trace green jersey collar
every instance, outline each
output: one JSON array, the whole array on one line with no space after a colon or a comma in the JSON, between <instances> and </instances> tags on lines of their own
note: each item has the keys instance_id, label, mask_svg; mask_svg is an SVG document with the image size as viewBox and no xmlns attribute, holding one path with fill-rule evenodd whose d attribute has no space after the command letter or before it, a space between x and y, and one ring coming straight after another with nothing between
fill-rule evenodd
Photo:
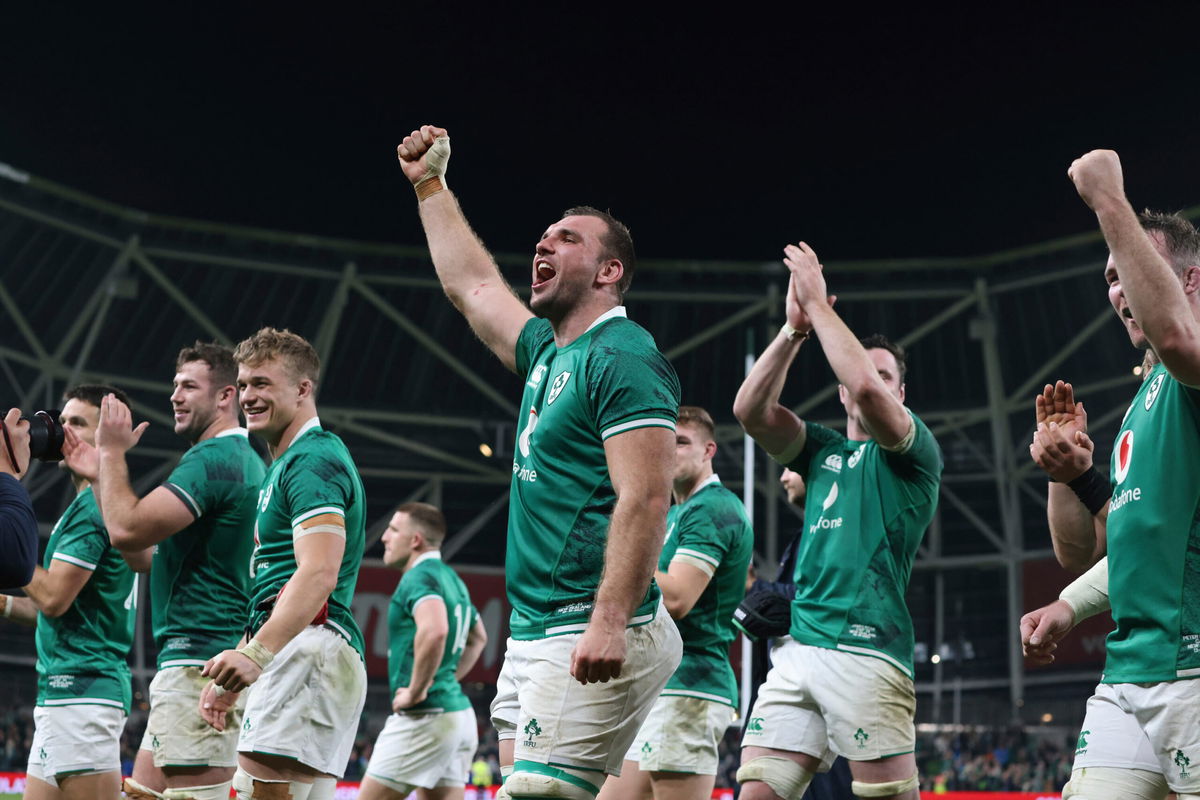
<instances>
[{"instance_id":1,"label":"green jersey collar","mask_svg":"<svg viewBox=\"0 0 1200 800\"><path fill-rule=\"evenodd\" d=\"M301 437L311 430L322 427L318 416L314 416L301 427L297 432L295 436L292 440L292 445L301 438Z\"/></svg>"},{"instance_id":2,"label":"green jersey collar","mask_svg":"<svg viewBox=\"0 0 1200 800\"><path fill-rule=\"evenodd\" d=\"M431 550L423 553L413 560L413 561L409 568L410 569L427 560L441 560L441 555L440 550Z\"/></svg>"},{"instance_id":3,"label":"green jersey collar","mask_svg":"<svg viewBox=\"0 0 1200 800\"><path fill-rule=\"evenodd\" d=\"M234 427L222 431L216 434L213 438L218 438L228 436L240 436L244 438L248 438L248 430L243 427Z\"/></svg>"},{"instance_id":4,"label":"green jersey collar","mask_svg":"<svg viewBox=\"0 0 1200 800\"><path fill-rule=\"evenodd\" d=\"M620 305L613 308L596 318L588 327L585 331L586 333L591 331L610 319L619 318L627 318L626 308Z\"/></svg>"}]
</instances>

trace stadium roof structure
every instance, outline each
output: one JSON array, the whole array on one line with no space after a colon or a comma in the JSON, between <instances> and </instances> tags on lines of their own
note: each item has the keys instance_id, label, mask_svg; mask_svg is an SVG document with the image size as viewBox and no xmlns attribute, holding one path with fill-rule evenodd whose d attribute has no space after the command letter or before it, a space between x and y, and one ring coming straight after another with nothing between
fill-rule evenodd
<instances>
[{"instance_id":1,"label":"stadium roof structure","mask_svg":"<svg viewBox=\"0 0 1200 800\"><path fill-rule=\"evenodd\" d=\"M29 411L57 406L67 384L111 382L131 393L136 416L153 423L130 459L140 492L167 476L186 445L171 433L169 394L175 354L198 338L234 343L263 325L289 328L312 340L324 362L318 402L323 424L346 440L363 475L369 503L368 553L380 554L379 538L396 504L420 498L444 507L453 530L444 548L449 560L502 565L513 433L521 382L488 354L440 291L425 248L324 238L168 217L117 206L0 163L0 301L6 326L0 340L0 371L10 388L7 401ZM911 349L906 400L938 435L947 462L939 511L917 557L910 598L920 640L937 647L967 626L977 643L969 688L1007 687L1013 710L1022 696L1024 676L1014 630L1022 609L1022 563L1051 556L1045 521L1045 480L1026 454L1033 432L1033 396L1056 377L1070 380L1088 408L1100 465L1107 465L1111 442L1139 379L1133 370L1141 361L1112 314L1101 275L1107 251L1097 232L975 258L825 263L839 312L860 336L878 330ZM628 299L629 315L649 329L680 374L684 403L708 408L718 423L718 471L732 488L755 487L745 495L756 525L760 560L767 571L798 521L778 487L778 468L744 441L730 407L750 359L781 325L786 273L782 264L654 260L642 261ZM833 376L816 345L803 348L783 394L802 416L834 426L845 424ZM60 472L42 465L27 480L45 529L67 504L72 489ZM528 284L531 255L497 255L503 272L520 293ZM921 664L918 688L940 694L945 666ZM529 220L531 245L546 220Z\"/></svg>"}]
</instances>

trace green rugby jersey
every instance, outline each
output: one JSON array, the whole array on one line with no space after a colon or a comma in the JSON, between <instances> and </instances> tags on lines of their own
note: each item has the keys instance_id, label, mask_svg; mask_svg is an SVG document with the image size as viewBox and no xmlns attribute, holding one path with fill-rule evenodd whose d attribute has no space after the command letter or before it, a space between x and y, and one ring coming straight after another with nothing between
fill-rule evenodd
<instances>
[{"instance_id":1,"label":"green rugby jersey","mask_svg":"<svg viewBox=\"0 0 1200 800\"><path fill-rule=\"evenodd\" d=\"M401 579L393 595L388 612L389 650L389 681L392 694L410 684L413 665L413 645L416 629L414 610L423 602L432 598L441 599L445 605L448 622L448 633L441 661L425 700L406 710L450 712L470 707L470 702L462 690L455 673L469 633L479 615L471 603L467 587L455 572L441 560L440 552L430 551L420 555Z\"/></svg>"},{"instance_id":2,"label":"green rugby jersey","mask_svg":"<svg viewBox=\"0 0 1200 800\"><path fill-rule=\"evenodd\" d=\"M236 647L243 633L249 594L249 569L258 494L266 469L261 458L253 451L244 428L231 428L191 447L163 485L184 503L196 520L157 546L150 574L150 594L158 668L201 665L221 651Z\"/></svg>"},{"instance_id":3,"label":"green rugby jersey","mask_svg":"<svg viewBox=\"0 0 1200 800\"><path fill-rule=\"evenodd\" d=\"M904 599L915 554L935 509L943 463L936 440L922 421L909 411L916 427L912 443L904 453L886 451L874 441L851 441L843 434L811 422L806 424L806 437L798 455L781 454L779 460L804 477L807 487L805 519L807 529L800 540L794 578L798 590L793 603L790 635L800 643L881 658L913 678L914 639L911 616Z\"/></svg>"},{"instance_id":4,"label":"green rugby jersey","mask_svg":"<svg viewBox=\"0 0 1200 800\"><path fill-rule=\"evenodd\" d=\"M38 687L37 706L51 706L86 704L118 707L129 713L131 700L131 675L126 659L132 645L136 614L137 578L116 549L111 546L92 489L88 487L77 495L53 528L46 550L43 566L49 570L54 559L88 570L92 573L69 608L57 619L38 613L36 632Z\"/></svg>"},{"instance_id":5,"label":"green rugby jersey","mask_svg":"<svg viewBox=\"0 0 1200 800\"><path fill-rule=\"evenodd\" d=\"M714 474L688 498L670 509L667 519L667 535L657 569L667 572L672 560L681 559L702 569L710 575L710 581L689 613L676 623L683 641L683 655L679 666L666 685L661 695L690 696L737 706L738 687L729 659L729 646L737 634L731 617L744 596L747 571L754 544L753 529L740 499L720 483L718 476Z\"/></svg>"},{"instance_id":6,"label":"green rugby jersey","mask_svg":"<svg viewBox=\"0 0 1200 800\"><path fill-rule=\"evenodd\" d=\"M1104 683L1141 683L1200 677L1200 391L1177 382L1160 363L1151 371L1128 410L1114 446L1111 464L1112 495L1107 521L1110 597L1116 629L1107 637Z\"/></svg>"},{"instance_id":7,"label":"green rugby jersey","mask_svg":"<svg viewBox=\"0 0 1200 800\"><path fill-rule=\"evenodd\" d=\"M517 440L510 496L506 563L511 635L518 641L585 630L601 575L610 518L616 501L602 442L611 436L650 425L674 430L679 402L679 383L674 371L647 331L625 318L624 307L616 307L598 318L579 338L562 348L556 347L550 322L533 318L524 325L516 346L516 370L527 378L517 425ZM653 581L629 624L640 625L652 620L661 595Z\"/></svg>"},{"instance_id":8,"label":"green rugby jersey","mask_svg":"<svg viewBox=\"0 0 1200 800\"><path fill-rule=\"evenodd\" d=\"M285 452L271 464L259 493L251 569L250 626L255 631L266 621L268 613L255 607L277 594L297 570L293 542L293 529L305 520L327 513L343 516L345 523L346 543L336 585L328 601L328 625L345 637L362 657L364 650L363 637L350 609L365 544L365 499L361 479L347 449L339 437L322 429L318 418L314 417L301 429Z\"/></svg>"}]
</instances>

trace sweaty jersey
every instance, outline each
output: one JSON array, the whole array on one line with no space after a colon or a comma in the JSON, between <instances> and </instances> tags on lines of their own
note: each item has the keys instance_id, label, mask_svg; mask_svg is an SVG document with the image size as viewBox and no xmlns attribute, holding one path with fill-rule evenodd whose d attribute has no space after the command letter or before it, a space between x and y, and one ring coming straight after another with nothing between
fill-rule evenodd
<instances>
[{"instance_id":1,"label":"sweaty jersey","mask_svg":"<svg viewBox=\"0 0 1200 800\"><path fill-rule=\"evenodd\" d=\"M37 706L52 706L86 704L118 707L129 713L131 700L131 675L126 659L132 645L136 613L137 587L136 576L110 542L90 486L75 497L53 529L46 549L43 567L50 570L55 559L87 570L92 573L71 605L60 617L53 618L39 612L36 630L38 689Z\"/></svg>"},{"instance_id":2,"label":"sweaty jersey","mask_svg":"<svg viewBox=\"0 0 1200 800\"><path fill-rule=\"evenodd\" d=\"M836 431L808 421L802 449L794 458L785 452L777 459L804 477L807 487L805 534L800 540L795 575L797 590L793 603L790 635L800 643L881 658L913 678L914 633L905 595L915 554L935 509L943 464L939 447L929 429L910 411L915 429L912 442L905 452L889 452L873 441L853 441Z\"/></svg>"},{"instance_id":3,"label":"sweaty jersey","mask_svg":"<svg viewBox=\"0 0 1200 800\"><path fill-rule=\"evenodd\" d=\"M1108 637L1103 683L1143 683L1200 677L1200 391L1177 382L1160 363L1151 371L1126 414L1113 451L1111 466L1112 495L1107 521L1110 599L1116 628Z\"/></svg>"},{"instance_id":4,"label":"sweaty jersey","mask_svg":"<svg viewBox=\"0 0 1200 800\"><path fill-rule=\"evenodd\" d=\"M414 657L413 645L416 632L415 609L424 602L437 598L444 602L448 625L448 632L440 662L425 700L411 707L406 711L456 711L470 707L470 702L463 692L455 674L470 631L478 617L465 584L454 571L441 560L440 552L432 551L420 555L402 577L393 595L388 612L389 650L389 681L392 694L410 684Z\"/></svg>"},{"instance_id":5,"label":"sweaty jersey","mask_svg":"<svg viewBox=\"0 0 1200 800\"><path fill-rule=\"evenodd\" d=\"M683 655L679 666L662 691L663 695L690 696L737 706L737 684L729 659L728 648L737 634L731 617L744 596L747 571L754 544L753 529L740 499L722 485L715 474L682 503L674 505L668 513L666 538L658 566L659 571L667 572L673 560L682 560L705 571L711 578L690 612L676 623L683 641Z\"/></svg>"},{"instance_id":6,"label":"sweaty jersey","mask_svg":"<svg viewBox=\"0 0 1200 800\"><path fill-rule=\"evenodd\" d=\"M335 588L329 597L327 624L343 636L362 656L364 651L363 637L350 609L365 544L365 499L361 479L347 449L339 437L322 429L318 418L314 417L297 434L285 452L271 464L259 493L251 571L250 628L256 631L269 617L269 608L261 608L277 595L297 570L294 546L295 531L304 520L324 514L334 514L344 518L346 542Z\"/></svg>"},{"instance_id":7,"label":"sweaty jersey","mask_svg":"<svg viewBox=\"0 0 1200 800\"><path fill-rule=\"evenodd\" d=\"M602 570L609 523L616 499L608 469L603 440L636 428L655 426L674 430L679 402L679 383L674 371L647 331L625 318L623 307L617 307L598 318L578 339L558 349L549 321L533 318L524 325L516 346L516 371L526 379L517 426L517 442L510 495L506 565L508 598L512 607L510 626L512 636L519 640L583 631L589 619ZM653 581L629 624L644 624L652 620L661 595Z\"/></svg>"},{"instance_id":8,"label":"sweaty jersey","mask_svg":"<svg viewBox=\"0 0 1200 800\"><path fill-rule=\"evenodd\" d=\"M195 518L192 523L160 544L155 552L149 579L154 638L158 649L158 667L200 666L221 651L236 647L244 630L249 591L249 569L258 492L267 468L251 447L245 428L232 428L191 447L163 485L183 502Z\"/></svg>"}]
</instances>

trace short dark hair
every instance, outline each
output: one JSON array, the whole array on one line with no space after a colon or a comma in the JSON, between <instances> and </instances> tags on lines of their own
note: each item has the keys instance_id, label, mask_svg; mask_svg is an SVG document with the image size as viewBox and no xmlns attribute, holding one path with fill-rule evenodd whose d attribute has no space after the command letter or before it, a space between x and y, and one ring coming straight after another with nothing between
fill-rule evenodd
<instances>
[{"instance_id":1,"label":"short dark hair","mask_svg":"<svg viewBox=\"0 0 1200 800\"><path fill-rule=\"evenodd\" d=\"M677 426L688 425L699 428L705 432L709 439L715 441L715 426L709 413L702 408L694 406L680 406L678 411Z\"/></svg>"},{"instance_id":2,"label":"short dark hair","mask_svg":"<svg viewBox=\"0 0 1200 800\"><path fill-rule=\"evenodd\" d=\"M876 333L862 338L859 340L864 349L882 349L892 354L896 361L899 373L899 383L904 384L907 369L906 352L902 346L891 341L881 334Z\"/></svg>"},{"instance_id":3,"label":"short dark hair","mask_svg":"<svg viewBox=\"0 0 1200 800\"><path fill-rule=\"evenodd\" d=\"M444 540L446 533L446 522L443 513L436 507L430 504L418 502L406 502L396 508L395 513L405 513L422 532L430 545L440 546Z\"/></svg>"},{"instance_id":4,"label":"short dark hair","mask_svg":"<svg viewBox=\"0 0 1200 800\"><path fill-rule=\"evenodd\" d=\"M104 384L80 384L65 390L63 396L63 402L75 399L80 400L100 409L103 398L108 394L112 394L128 407L133 408L125 392L115 386Z\"/></svg>"},{"instance_id":5,"label":"short dark hair","mask_svg":"<svg viewBox=\"0 0 1200 800\"><path fill-rule=\"evenodd\" d=\"M181 349L176 360L176 370L181 369L184 364L198 361L207 364L214 385L220 387L237 384L238 367L231 348L215 342L202 342L197 340L194 344Z\"/></svg>"},{"instance_id":6,"label":"short dark hair","mask_svg":"<svg viewBox=\"0 0 1200 800\"><path fill-rule=\"evenodd\" d=\"M297 381L307 378L315 384L319 380L320 362L317 352L307 340L289 330L265 327L238 344L233 354L234 359L239 363L254 367L266 361L277 359L281 361L292 377Z\"/></svg>"},{"instance_id":7,"label":"short dark hair","mask_svg":"<svg viewBox=\"0 0 1200 800\"><path fill-rule=\"evenodd\" d=\"M1200 264L1200 233L1191 222L1178 213L1166 213L1146 209L1139 214L1139 220L1144 230L1159 233L1162 237L1173 269L1181 276L1186 267Z\"/></svg>"},{"instance_id":8,"label":"short dark hair","mask_svg":"<svg viewBox=\"0 0 1200 800\"><path fill-rule=\"evenodd\" d=\"M599 218L606 224L607 232L601 239L601 243L605 250L603 258L619 260L623 266L623 275L617 286L619 296L623 298L631 283L636 266L636 256L632 238L629 228L609 213L587 205L569 208L563 213L563 217L574 216L589 216Z\"/></svg>"}]
</instances>

